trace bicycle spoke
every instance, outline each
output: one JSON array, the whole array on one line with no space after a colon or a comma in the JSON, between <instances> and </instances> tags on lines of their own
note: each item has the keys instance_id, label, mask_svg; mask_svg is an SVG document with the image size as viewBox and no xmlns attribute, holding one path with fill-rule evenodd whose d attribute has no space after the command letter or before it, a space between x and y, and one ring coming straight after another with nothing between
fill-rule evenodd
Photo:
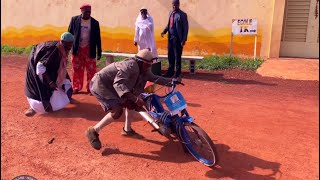
<instances>
[{"instance_id":1,"label":"bicycle spoke","mask_svg":"<svg viewBox=\"0 0 320 180\"><path fill-rule=\"evenodd\" d=\"M208 166L214 165L216 162L216 156L215 158L216 153L212 146L213 144L210 139L208 141L207 137L208 138L204 131L202 130L198 127L194 125L190 124L184 124L182 128L181 126L179 132L183 142L190 153L199 161L203 163ZM200 132L197 130L199 128Z\"/></svg>"}]
</instances>

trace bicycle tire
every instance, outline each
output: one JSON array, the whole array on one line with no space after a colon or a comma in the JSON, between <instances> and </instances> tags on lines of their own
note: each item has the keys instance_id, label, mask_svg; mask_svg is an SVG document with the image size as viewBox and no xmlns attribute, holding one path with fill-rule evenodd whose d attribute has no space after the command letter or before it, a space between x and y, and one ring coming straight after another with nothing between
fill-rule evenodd
<instances>
[{"instance_id":1,"label":"bicycle tire","mask_svg":"<svg viewBox=\"0 0 320 180\"><path fill-rule=\"evenodd\" d=\"M205 165L211 167L211 166L215 166L218 162L218 156L215 145L205 131L195 123L184 123L178 127L178 135L181 141L184 145L188 151L196 160ZM199 152L196 148L196 146L199 147L199 140L202 146L205 144L209 149L208 148L209 156L205 155L204 154L203 152ZM198 139L192 140L191 139L191 133L195 134ZM204 149L201 146L200 149ZM207 158L211 156L213 156L211 158ZM202 137L203 140L199 139ZM187 129L191 130L193 131L187 131L189 130Z\"/></svg>"}]
</instances>

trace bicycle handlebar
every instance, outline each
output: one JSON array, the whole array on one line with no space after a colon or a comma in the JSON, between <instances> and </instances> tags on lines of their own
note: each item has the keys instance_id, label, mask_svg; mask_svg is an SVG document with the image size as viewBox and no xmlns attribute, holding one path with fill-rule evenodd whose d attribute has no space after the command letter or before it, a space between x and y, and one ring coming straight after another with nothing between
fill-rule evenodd
<instances>
[{"instance_id":1,"label":"bicycle handlebar","mask_svg":"<svg viewBox=\"0 0 320 180\"><path fill-rule=\"evenodd\" d=\"M165 95L163 96L156 95L160 98L164 98L171 94L171 92L172 94L174 90L177 84L178 86L179 84L184 86L184 83L181 82L176 80L177 79L173 79L171 82L171 91Z\"/></svg>"},{"instance_id":2,"label":"bicycle handlebar","mask_svg":"<svg viewBox=\"0 0 320 180\"><path fill-rule=\"evenodd\" d=\"M166 97L172 93L173 93L174 90L176 86L176 85L180 84L178 85L183 85L184 87L184 83L183 83L179 81L176 80L178 79L174 79L169 83L171 84L171 88L170 92L163 96L160 96L154 93L146 93L142 93L142 95L144 94L143 99L145 99L151 95L154 95L161 99Z\"/></svg>"}]
</instances>

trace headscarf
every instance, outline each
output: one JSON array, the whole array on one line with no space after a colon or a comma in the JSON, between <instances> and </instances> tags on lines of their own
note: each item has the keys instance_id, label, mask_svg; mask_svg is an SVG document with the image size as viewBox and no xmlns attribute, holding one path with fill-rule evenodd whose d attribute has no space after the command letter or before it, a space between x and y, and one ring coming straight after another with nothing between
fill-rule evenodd
<instances>
[{"instance_id":1,"label":"headscarf","mask_svg":"<svg viewBox=\"0 0 320 180\"><path fill-rule=\"evenodd\" d=\"M146 19L143 19L140 11L139 14L136 20L135 25L137 27L142 30L145 29L149 29L151 33L151 40L149 37L147 44L151 47L147 47L152 51L154 57L156 57L158 56L155 44L154 32L154 28L153 19L151 15L147 11ZM147 9L145 8L140 8L143 9ZM148 48L146 47L141 47L144 48ZM136 36L135 39L136 41Z\"/></svg>"},{"instance_id":2,"label":"headscarf","mask_svg":"<svg viewBox=\"0 0 320 180\"><path fill-rule=\"evenodd\" d=\"M153 31L153 19L149 13L148 11L147 14L147 18L145 19L143 19L141 14L139 11L139 14L136 20L135 25L142 29L147 27L152 28L151 30Z\"/></svg>"}]
</instances>

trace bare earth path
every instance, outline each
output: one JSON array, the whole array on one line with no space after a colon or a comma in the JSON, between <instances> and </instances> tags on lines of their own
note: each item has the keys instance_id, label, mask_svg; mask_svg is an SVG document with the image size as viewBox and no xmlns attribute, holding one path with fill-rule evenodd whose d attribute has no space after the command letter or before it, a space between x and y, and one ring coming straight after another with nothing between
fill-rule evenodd
<instances>
[{"instance_id":1,"label":"bare earth path","mask_svg":"<svg viewBox=\"0 0 320 180\"><path fill-rule=\"evenodd\" d=\"M179 88L189 104L188 109L190 114L196 118L195 122L203 128L215 142L220 156L220 163L218 167L213 169L204 166L196 161L189 155L184 153L179 143L175 142L170 142L156 133L151 132L152 128L142 120L138 118L133 122L134 129L146 137L146 140L139 140L123 138L120 134L123 123L123 119L113 123L101 132L100 137L104 145L101 151L96 151L92 149L83 134L87 127L95 124L104 114L94 97L82 94L73 97L81 103L73 105L69 105L63 110L47 115L37 115L32 118L25 118L24 113L28 106L24 93L24 78L27 58L20 56L2 56L1 61L1 179L11 179L16 176L26 174L42 179L162 179L220 179L255 180L266 179L311 180L319 178L319 85L319 81L300 81L263 77L255 73L237 70L219 71L212 73L201 72L193 76L185 73L184 86ZM55 138L52 144L47 143L51 138Z\"/></svg>"}]
</instances>

